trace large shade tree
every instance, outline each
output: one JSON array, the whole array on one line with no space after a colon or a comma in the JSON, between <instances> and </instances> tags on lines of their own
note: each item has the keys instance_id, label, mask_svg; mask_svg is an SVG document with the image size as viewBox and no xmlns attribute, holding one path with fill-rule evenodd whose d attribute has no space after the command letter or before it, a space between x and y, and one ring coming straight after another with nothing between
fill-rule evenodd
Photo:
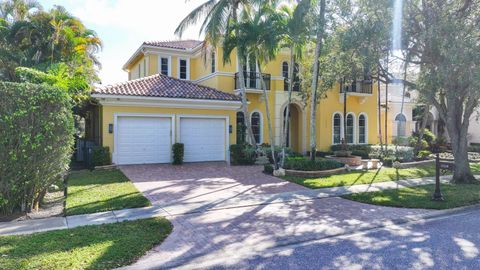
<instances>
[{"instance_id":1,"label":"large shade tree","mask_svg":"<svg viewBox=\"0 0 480 270\"><path fill-rule=\"evenodd\" d=\"M445 122L455 159L455 171L453 177L453 181L458 183L471 182L475 180L469 166L467 134L471 117L478 105L480 95L480 5L477 1L453 0L409 0L405 2L406 15L404 21L406 36L404 44L408 51L410 62L419 67L419 78L417 84L417 89L438 111L441 119Z\"/></svg>"}]
</instances>

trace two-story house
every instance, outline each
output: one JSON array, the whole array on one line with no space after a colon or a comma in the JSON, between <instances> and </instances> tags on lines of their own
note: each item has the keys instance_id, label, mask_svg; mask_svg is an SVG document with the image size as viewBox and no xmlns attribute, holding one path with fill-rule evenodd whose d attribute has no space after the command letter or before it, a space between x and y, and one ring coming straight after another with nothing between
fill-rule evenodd
<instances>
[{"instance_id":1,"label":"two-story house","mask_svg":"<svg viewBox=\"0 0 480 270\"><path fill-rule=\"evenodd\" d=\"M185 145L185 162L210 161L229 161L229 145L246 140L242 125L244 117L250 117L256 143L273 143L279 145L282 140L282 132L286 113L288 84L286 80L290 68L288 50L282 50L276 58L263 67L264 77L267 87L274 132L274 141L270 142L267 125L265 100L261 89L260 78L253 60L248 59L243 69L247 91L248 107L248 116L242 114L238 85L238 72L236 54L232 55L230 62L226 63L222 60L222 48L204 48L204 42L192 40L181 41L144 42L125 64L123 68L128 74L128 81L95 89L91 95L99 102L98 115L98 132L101 138L98 143L111 149L113 162L119 164L164 163L171 162L171 145L178 141ZM362 80L341 89L339 85L327 92L326 97L319 102L317 114L317 145L319 150L328 150L332 144L338 144L343 137L350 144L367 144L378 143L377 89L372 81ZM298 94L299 84L295 84L292 104L290 110L291 123L288 129L287 144L299 153L306 153L309 145L310 105ZM346 100L347 112L344 116L344 100ZM343 96L346 91L347 99Z\"/></svg>"}]
</instances>

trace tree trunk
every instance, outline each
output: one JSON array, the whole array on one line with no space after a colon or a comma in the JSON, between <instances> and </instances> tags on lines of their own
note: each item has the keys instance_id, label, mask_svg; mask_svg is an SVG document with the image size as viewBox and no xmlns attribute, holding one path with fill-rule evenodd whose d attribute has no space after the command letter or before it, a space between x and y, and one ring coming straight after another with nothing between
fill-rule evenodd
<instances>
[{"instance_id":1,"label":"tree trunk","mask_svg":"<svg viewBox=\"0 0 480 270\"><path fill-rule=\"evenodd\" d=\"M284 117L284 123L282 139L282 156L281 167L285 166L284 165L285 159L285 155L286 141L289 127L290 123L290 118L289 116L290 112L291 98L293 89L294 77L293 79L294 73L294 64L295 66L294 49L292 45L290 48L291 52L290 59L290 67L288 71L288 84L288 100L286 109L286 113Z\"/></svg>"},{"instance_id":2,"label":"tree trunk","mask_svg":"<svg viewBox=\"0 0 480 270\"><path fill-rule=\"evenodd\" d=\"M452 149L454 157L455 169L452 181L454 183L471 183L476 180L471 171L468 158L468 151L467 134L470 116L471 115L464 115L463 110L464 106L460 104L454 104L452 101L448 109L446 122L447 124L447 128L451 141Z\"/></svg>"},{"instance_id":3,"label":"tree trunk","mask_svg":"<svg viewBox=\"0 0 480 270\"><path fill-rule=\"evenodd\" d=\"M317 94L319 74L319 60L321 53L323 44L323 40L325 20L325 12L326 0L320 0L320 14L318 19L316 44L315 53L314 65L313 69L312 80L311 109L310 124L310 159L314 162L316 155L316 116L317 98Z\"/></svg>"},{"instance_id":4,"label":"tree trunk","mask_svg":"<svg viewBox=\"0 0 480 270\"><path fill-rule=\"evenodd\" d=\"M269 131L270 148L271 148L272 159L274 164L275 169L278 169L278 165L276 161L275 148L274 142L273 131L271 121L271 117L269 107L269 100L265 82L263 76L260 64L258 60L258 56L255 56L257 60L256 61L257 68L260 74L260 81L265 99L265 104L267 119L267 123Z\"/></svg>"},{"instance_id":5,"label":"tree trunk","mask_svg":"<svg viewBox=\"0 0 480 270\"><path fill-rule=\"evenodd\" d=\"M250 117L248 113L248 104L245 83L243 69L243 59L239 51L240 46L237 46L236 54L237 58L237 68L239 72L239 84L241 96L242 106L242 111L244 115L244 123L246 127L249 140L252 145L256 147L257 143L255 139L251 125L251 121ZM233 15L232 18L236 24L238 20L237 15L237 11L238 7L234 7ZM235 34L239 37L239 31L236 27Z\"/></svg>"}]
</instances>

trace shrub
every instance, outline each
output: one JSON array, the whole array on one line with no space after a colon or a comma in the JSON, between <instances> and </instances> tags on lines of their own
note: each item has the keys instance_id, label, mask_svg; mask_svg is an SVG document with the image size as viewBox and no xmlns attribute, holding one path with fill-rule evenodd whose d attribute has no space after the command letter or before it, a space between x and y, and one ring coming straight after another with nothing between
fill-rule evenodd
<instances>
[{"instance_id":1,"label":"shrub","mask_svg":"<svg viewBox=\"0 0 480 270\"><path fill-rule=\"evenodd\" d=\"M393 145L383 146L384 150L384 153L382 153L380 145L375 145L371 147L371 151L370 156L372 158L384 159L388 159L397 160L401 162L408 162L413 160L414 156L414 151L413 147L403 146L397 146Z\"/></svg>"},{"instance_id":2,"label":"shrub","mask_svg":"<svg viewBox=\"0 0 480 270\"><path fill-rule=\"evenodd\" d=\"M184 154L184 144L182 143L175 143L172 148L173 156L173 164L175 165L179 165L183 164Z\"/></svg>"},{"instance_id":3,"label":"shrub","mask_svg":"<svg viewBox=\"0 0 480 270\"><path fill-rule=\"evenodd\" d=\"M256 156L255 152L255 148L253 146L246 144L235 144L230 146L231 162L234 165L253 165L255 162Z\"/></svg>"},{"instance_id":4,"label":"shrub","mask_svg":"<svg viewBox=\"0 0 480 270\"><path fill-rule=\"evenodd\" d=\"M284 169L298 170L303 171L316 171L329 170L343 167L343 164L334 160L320 159L313 161L305 158L301 158L297 157L297 158L287 158L284 165Z\"/></svg>"},{"instance_id":5,"label":"shrub","mask_svg":"<svg viewBox=\"0 0 480 270\"><path fill-rule=\"evenodd\" d=\"M409 145L414 148L417 147L418 139L418 137L416 136L410 136L409 139ZM424 139L423 138L420 142L420 150L425 150L429 148L429 146L428 142Z\"/></svg>"},{"instance_id":6,"label":"shrub","mask_svg":"<svg viewBox=\"0 0 480 270\"><path fill-rule=\"evenodd\" d=\"M271 148L269 144L263 143L265 144L260 145L261 150L266 154L268 158L270 163L273 163L272 153ZM288 148L285 148L285 155L287 158L290 157L303 157L303 155L295 152L290 148L286 147ZM282 147L278 146L275 146L275 151L274 149L275 155L275 156L277 163L280 159L282 154Z\"/></svg>"},{"instance_id":7,"label":"shrub","mask_svg":"<svg viewBox=\"0 0 480 270\"><path fill-rule=\"evenodd\" d=\"M392 140L392 144L400 146L409 146L410 144L410 138L408 137L396 137Z\"/></svg>"},{"instance_id":8,"label":"shrub","mask_svg":"<svg viewBox=\"0 0 480 270\"><path fill-rule=\"evenodd\" d=\"M95 146L94 148L93 146L92 165L95 166L101 166L110 165L111 163L111 157L109 149L109 147Z\"/></svg>"},{"instance_id":9,"label":"shrub","mask_svg":"<svg viewBox=\"0 0 480 270\"><path fill-rule=\"evenodd\" d=\"M425 150L421 150L423 151L419 151L417 155L417 158L420 159L427 159L432 153L431 151Z\"/></svg>"},{"instance_id":10,"label":"shrub","mask_svg":"<svg viewBox=\"0 0 480 270\"><path fill-rule=\"evenodd\" d=\"M348 148L348 150L353 152L355 151L359 151L363 152L370 153L372 145L368 144L354 144L350 145L349 143ZM342 146L341 144L331 145L331 152L338 151L342 150Z\"/></svg>"},{"instance_id":11,"label":"shrub","mask_svg":"<svg viewBox=\"0 0 480 270\"><path fill-rule=\"evenodd\" d=\"M263 172L267 174L272 175L274 170L274 167L270 164L266 164L265 163Z\"/></svg>"},{"instance_id":12,"label":"shrub","mask_svg":"<svg viewBox=\"0 0 480 270\"><path fill-rule=\"evenodd\" d=\"M6 82L0 82L0 141L0 211L8 214L18 210L29 211L33 208L38 206L48 187L61 178L67 172L73 147L74 126L71 105L71 100L67 92L58 88L42 85L10 83Z\"/></svg>"}]
</instances>

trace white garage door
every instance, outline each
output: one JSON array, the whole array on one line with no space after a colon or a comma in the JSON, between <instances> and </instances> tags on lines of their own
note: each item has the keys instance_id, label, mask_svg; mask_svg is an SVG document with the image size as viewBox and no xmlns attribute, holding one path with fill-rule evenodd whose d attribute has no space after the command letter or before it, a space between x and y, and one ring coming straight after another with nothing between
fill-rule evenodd
<instances>
[{"instance_id":1,"label":"white garage door","mask_svg":"<svg viewBox=\"0 0 480 270\"><path fill-rule=\"evenodd\" d=\"M181 118L180 123L180 140L184 145L184 161L187 162L212 161L221 161L226 160L226 151L225 147L226 127L225 119L205 118Z\"/></svg>"},{"instance_id":2,"label":"white garage door","mask_svg":"<svg viewBox=\"0 0 480 270\"><path fill-rule=\"evenodd\" d=\"M159 163L166 163L170 162L171 150L171 118L147 117L118 117L117 121L116 164L136 164Z\"/></svg>"}]
</instances>

